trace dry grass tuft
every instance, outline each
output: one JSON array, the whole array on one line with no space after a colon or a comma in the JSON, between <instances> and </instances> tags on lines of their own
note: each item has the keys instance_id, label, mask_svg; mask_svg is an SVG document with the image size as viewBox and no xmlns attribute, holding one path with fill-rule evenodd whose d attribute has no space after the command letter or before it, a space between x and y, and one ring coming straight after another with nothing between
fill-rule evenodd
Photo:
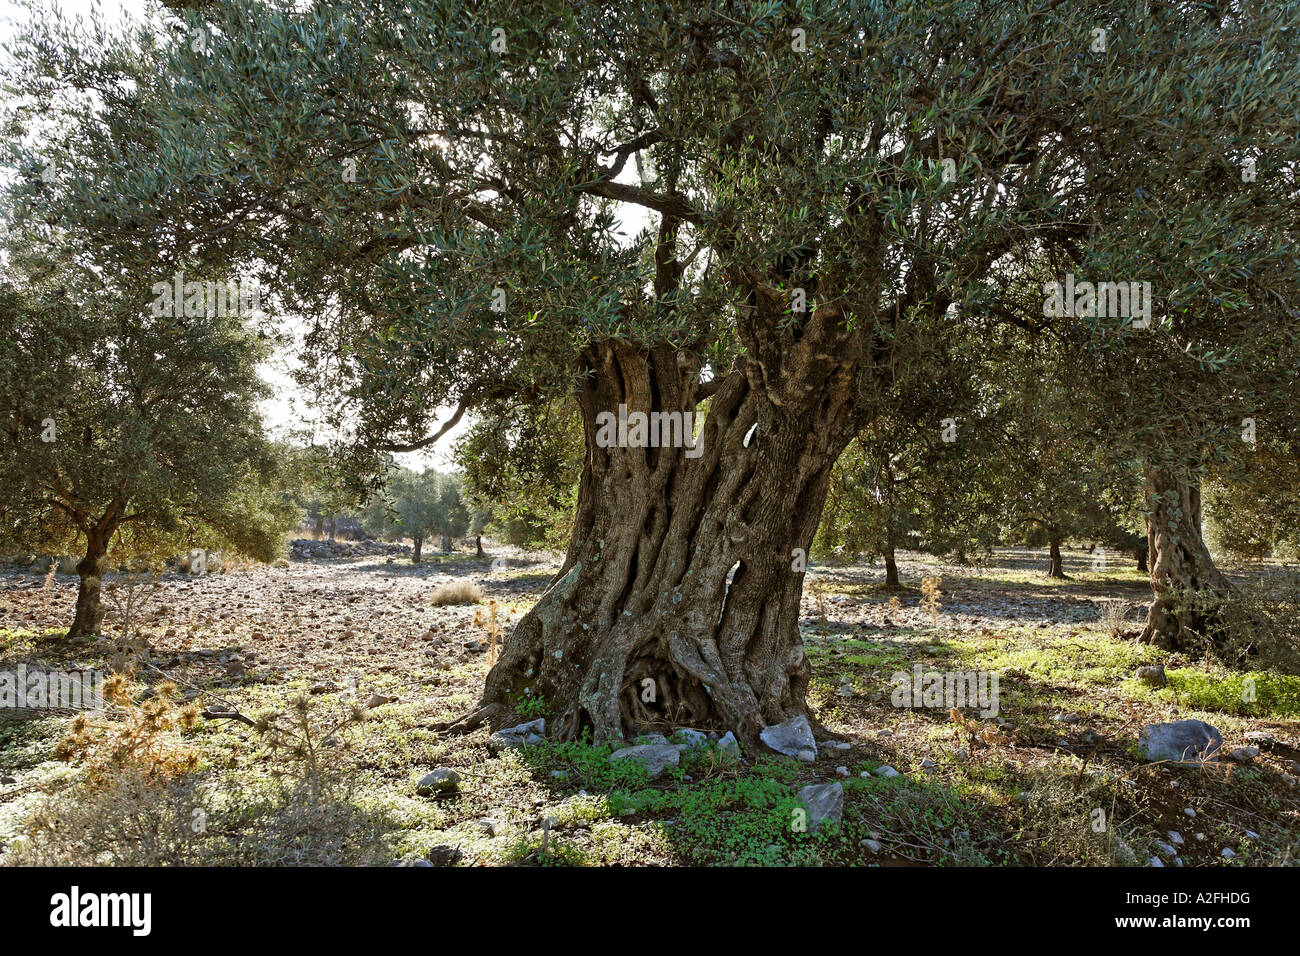
<instances>
[{"instance_id":1,"label":"dry grass tuft","mask_svg":"<svg viewBox=\"0 0 1300 956\"><path fill-rule=\"evenodd\" d=\"M481 604L483 600L483 593L481 589L476 583L466 580L461 580L442 584L436 587L430 596L430 602L435 606L474 604Z\"/></svg>"},{"instance_id":2,"label":"dry grass tuft","mask_svg":"<svg viewBox=\"0 0 1300 956\"><path fill-rule=\"evenodd\" d=\"M498 619L498 605L496 600L491 600L488 605L488 611L486 615L481 608L475 612L474 624L485 631L489 646L488 659L489 666L493 666L497 662L503 642L504 631Z\"/></svg>"}]
</instances>

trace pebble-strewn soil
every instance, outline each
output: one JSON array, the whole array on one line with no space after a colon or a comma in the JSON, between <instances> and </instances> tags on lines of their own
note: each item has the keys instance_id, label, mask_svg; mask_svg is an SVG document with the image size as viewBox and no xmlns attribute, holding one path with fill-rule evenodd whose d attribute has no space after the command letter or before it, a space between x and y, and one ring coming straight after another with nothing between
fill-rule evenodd
<instances>
[{"instance_id":1,"label":"pebble-strewn soil","mask_svg":"<svg viewBox=\"0 0 1300 956\"><path fill-rule=\"evenodd\" d=\"M104 636L90 644L71 645L58 633L71 622L76 578L24 569L0 570L0 671L31 666L104 668L113 655L128 596L135 601L130 628L147 640L137 675L143 695L167 677L204 707L229 704L250 714L283 708L304 691L323 709L384 696L341 766L394 821L393 855L414 859L436 846L457 846L459 863L566 862L651 864L800 862L909 864L938 862L1081 863L1069 834L1043 835L1044 819L1063 816L1027 796L1042 774L1118 781L1136 796L1124 833L1140 864L1158 855L1169 830L1188 831L1169 864L1223 864L1230 847L1237 862L1278 863L1296 857L1300 724L1291 704L1276 701L1263 710L1220 710L1190 689L1200 664L1132 644L1150 589L1128 559L1112 554L1106 567L1081 550L1067 556L1067 582L1043 577L1044 554L1007 548L986 568L957 567L916 555L902 556L903 590L885 590L881 566L814 566L805 587L802 627L814 674L810 700L822 724L844 747L822 746L816 762L696 769L671 783L611 782L572 752L529 754L488 748L486 731L449 739L430 728L470 710L490 661L484 622L493 613L506 632L543 592L560 563L558 556L492 547L486 560L463 550L413 566L396 545L386 556L371 545L336 558L296 558L286 567L245 566L201 575L170 573L147 585L106 578L110 611ZM51 756L67 715L0 714L0 843L22 833L25 817L46 793L76 776ZM1001 710L976 736L950 722L948 714L891 706L891 675L917 666L1000 672ZM1188 717L1204 718L1220 729L1228 749L1242 747L1250 730L1275 738L1250 764L1197 772L1144 765L1132 748L1142 724ZM809 844L755 822L754 846L738 842L773 778L783 787L845 780L845 829L834 841ZM269 760L245 725L212 719L197 732L211 765L252 773ZM453 799L416 794L415 782L435 767L455 768L462 784ZM437 606L429 599L439 584L467 580L480 586L484 603ZM1132 678L1135 665L1156 662L1190 677L1176 688L1146 688ZM1098 616L1116 600L1129 604L1118 638L1104 634ZM691 787L732 787L722 809L695 806ZM920 586L924 577L941 578L939 607L925 608ZM881 765L898 769L898 779L880 779ZM4 735L6 722L35 730ZM1237 679L1219 668L1206 681ZM954 837L952 813L967 821Z\"/></svg>"}]
</instances>

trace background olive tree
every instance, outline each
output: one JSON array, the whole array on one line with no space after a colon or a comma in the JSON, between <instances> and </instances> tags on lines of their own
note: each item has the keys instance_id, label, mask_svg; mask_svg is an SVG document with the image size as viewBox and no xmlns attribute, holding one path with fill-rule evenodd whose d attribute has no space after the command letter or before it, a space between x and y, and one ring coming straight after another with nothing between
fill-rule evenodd
<instances>
[{"instance_id":1,"label":"background olive tree","mask_svg":"<svg viewBox=\"0 0 1300 956\"><path fill-rule=\"evenodd\" d=\"M0 284L0 547L82 555L76 569L81 581L70 637L95 633L102 623L101 578L111 564L142 560L153 563L191 548L231 551L268 561L280 554L295 513L280 490L281 458L264 436L257 404L268 390L255 371L269 344L235 315L166 318L154 317L134 286L105 281L72 267L51 273L17 250L9 258L9 277Z\"/></svg>"}]
</instances>

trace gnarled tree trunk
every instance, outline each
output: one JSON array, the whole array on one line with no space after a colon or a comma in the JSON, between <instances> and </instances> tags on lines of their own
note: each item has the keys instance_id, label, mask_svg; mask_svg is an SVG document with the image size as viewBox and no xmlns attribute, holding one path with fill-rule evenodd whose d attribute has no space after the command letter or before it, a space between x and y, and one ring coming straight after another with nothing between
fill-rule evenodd
<instances>
[{"instance_id":1,"label":"gnarled tree trunk","mask_svg":"<svg viewBox=\"0 0 1300 956\"><path fill-rule=\"evenodd\" d=\"M886 571L886 587L900 587L900 582L895 555L895 550L891 544L887 549L884 555L884 560Z\"/></svg>"},{"instance_id":2,"label":"gnarled tree trunk","mask_svg":"<svg viewBox=\"0 0 1300 956\"><path fill-rule=\"evenodd\" d=\"M1049 530L1049 566L1048 577L1062 579L1066 578L1063 568L1063 563L1061 549L1061 539L1059 533Z\"/></svg>"},{"instance_id":3,"label":"gnarled tree trunk","mask_svg":"<svg viewBox=\"0 0 1300 956\"><path fill-rule=\"evenodd\" d=\"M420 535L413 538L412 564L418 564L421 560L421 556L423 539Z\"/></svg>"},{"instance_id":4,"label":"gnarled tree trunk","mask_svg":"<svg viewBox=\"0 0 1300 956\"><path fill-rule=\"evenodd\" d=\"M597 440L599 413L640 412L696 412L699 361L666 345L648 350L608 341L590 348L579 393L587 450L571 544L561 571L538 603L520 620L488 676L480 709L458 724L463 729L485 720L502 726L526 688L550 703L549 737L572 740L588 728L597 742L675 726L733 730L742 742L755 747L760 728L805 712L810 669L798 629L804 560L818 524L833 463L853 435L854 372L849 348L826 343L830 322L779 352L745 354L714 391L697 447L602 447Z\"/></svg>"},{"instance_id":5,"label":"gnarled tree trunk","mask_svg":"<svg viewBox=\"0 0 1300 956\"><path fill-rule=\"evenodd\" d=\"M108 536L92 529L88 534L86 555L75 566L79 577L79 585L74 620L68 632L68 638L77 638L97 634L102 626L104 611L101 601L101 581L106 559Z\"/></svg>"},{"instance_id":6,"label":"gnarled tree trunk","mask_svg":"<svg viewBox=\"0 0 1300 956\"><path fill-rule=\"evenodd\" d=\"M1167 469L1147 463L1145 470L1145 486L1151 583L1154 597L1141 640L1169 650L1184 649L1192 645L1194 635L1214 643L1213 622L1204 605L1204 599L1231 593L1233 587L1215 566L1202 537L1200 490L1194 478L1182 477Z\"/></svg>"}]
</instances>

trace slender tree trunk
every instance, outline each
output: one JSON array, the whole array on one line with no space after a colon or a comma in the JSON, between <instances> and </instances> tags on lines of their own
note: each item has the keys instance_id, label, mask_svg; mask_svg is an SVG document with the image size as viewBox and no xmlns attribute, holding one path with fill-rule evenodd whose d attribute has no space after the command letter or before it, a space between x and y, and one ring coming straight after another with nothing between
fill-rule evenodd
<instances>
[{"instance_id":1,"label":"slender tree trunk","mask_svg":"<svg viewBox=\"0 0 1300 956\"><path fill-rule=\"evenodd\" d=\"M452 726L466 730L485 720L500 727L526 687L550 702L549 736L572 740L589 728L598 742L646 730L679 726L733 730L742 742L754 748L761 728L807 711L806 698L810 671L798 628L804 561L817 527L833 463L853 435L854 376L847 345L829 346L823 329L780 351L755 348L718 384L697 447L607 447L597 438L600 412L640 412L695 412L699 364L668 346L646 350L611 341L590 348L579 394L587 450L572 537L564 565L544 595L517 625L486 681L480 709Z\"/></svg>"},{"instance_id":2,"label":"slender tree trunk","mask_svg":"<svg viewBox=\"0 0 1300 956\"><path fill-rule=\"evenodd\" d=\"M324 536L324 516L316 517L313 535L314 539L319 540Z\"/></svg>"},{"instance_id":3,"label":"slender tree trunk","mask_svg":"<svg viewBox=\"0 0 1300 956\"><path fill-rule=\"evenodd\" d=\"M895 550L891 544L887 549L884 557L886 572L886 586L892 588L901 586L895 556Z\"/></svg>"},{"instance_id":4,"label":"slender tree trunk","mask_svg":"<svg viewBox=\"0 0 1300 956\"><path fill-rule=\"evenodd\" d=\"M1198 637L1216 644L1212 616L1205 607L1205 599L1230 594L1235 590L1214 564L1202 537L1199 483L1148 463L1145 469L1145 495L1148 518L1148 548L1153 599L1141 640L1171 650L1191 648Z\"/></svg>"},{"instance_id":5,"label":"slender tree trunk","mask_svg":"<svg viewBox=\"0 0 1300 956\"><path fill-rule=\"evenodd\" d=\"M1148 564L1148 551L1146 547L1134 549L1134 554L1137 564L1137 570L1141 572L1145 572L1149 571Z\"/></svg>"},{"instance_id":6,"label":"slender tree trunk","mask_svg":"<svg viewBox=\"0 0 1300 956\"><path fill-rule=\"evenodd\" d=\"M101 581L106 559L109 534L93 531L88 534L86 555L77 563L76 569L80 579L74 619L67 636L73 638L90 636L98 633L102 626L104 611L101 602Z\"/></svg>"},{"instance_id":7,"label":"slender tree trunk","mask_svg":"<svg viewBox=\"0 0 1300 956\"><path fill-rule=\"evenodd\" d=\"M1058 532L1049 530L1049 577L1061 579L1065 579L1061 549L1061 538Z\"/></svg>"},{"instance_id":8,"label":"slender tree trunk","mask_svg":"<svg viewBox=\"0 0 1300 956\"><path fill-rule=\"evenodd\" d=\"M486 556L482 546L481 539L481 535L477 535L475 538L476 550L476 558L480 560Z\"/></svg>"},{"instance_id":9,"label":"slender tree trunk","mask_svg":"<svg viewBox=\"0 0 1300 956\"><path fill-rule=\"evenodd\" d=\"M331 518L329 521L329 539L331 542L335 541L337 523L335 518Z\"/></svg>"},{"instance_id":10,"label":"slender tree trunk","mask_svg":"<svg viewBox=\"0 0 1300 956\"><path fill-rule=\"evenodd\" d=\"M441 536L441 548L444 553L450 553L452 550L452 541L451 536L445 534Z\"/></svg>"},{"instance_id":11,"label":"slender tree trunk","mask_svg":"<svg viewBox=\"0 0 1300 956\"><path fill-rule=\"evenodd\" d=\"M418 536L413 538L413 543L412 564L420 564L423 539L422 537Z\"/></svg>"}]
</instances>

